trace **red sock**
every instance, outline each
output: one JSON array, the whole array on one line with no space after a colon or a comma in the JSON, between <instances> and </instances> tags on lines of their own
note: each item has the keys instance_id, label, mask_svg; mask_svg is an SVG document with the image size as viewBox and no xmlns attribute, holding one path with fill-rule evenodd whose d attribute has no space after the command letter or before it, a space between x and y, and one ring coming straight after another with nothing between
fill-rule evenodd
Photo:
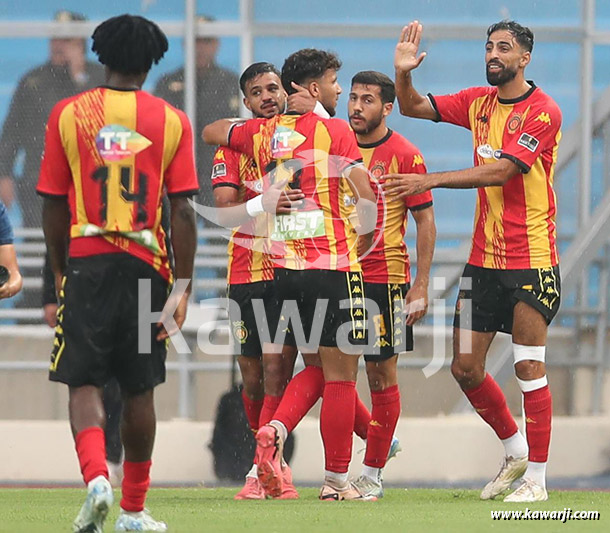
<instances>
[{"instance_id":1,"label":"red sock","mask_svg":"<svg viewBox=\"0 0 610 533\"><path fill-rule=\"evenodd\" d=\"M75 445L80 465L81 471L85 484L101 475L108 478L108 471L106 461L105 436L102 428L97 426L93 426L80 431L75 437Z\"/></svg>"},{"instance_id":2,"label":"red sock","mask_svg":"<svg viewBox=\"0 0 610 533\"><path fill-rule=\"evenodd\" d=\"M347 381L330 381L325 384L320 417L320 425L325 453L325 467L329 472L344 473L348 471L352 450L352 433L354 428L355 410L355 382Z\"/></svg>"},{"instance_id":3,"label":"red sock","mask_svg":"<svg viewBox=\"0 0 610 533\"><path fill-rule=\"evenodd\" d=\"M371 421L371 414L356 392L355 417L354 433L363 440L367 439L367 435L369 424Z\"/></svg>"},{"instance_id":4,"label":"red sock","mask_svg":"<svg viewBox=\"0 0 610 533\"><path fill-rule=\"evenodd\" d=\"M386 462L391 443L401 410L400 396L399 387L395 385L381 391L375 391L371 392L372 404L372 419L368 429L368 436L364 464L370 467L379 468L383 468Z\"/></svg>"},{"instance_id":5,"label":"red sock","mask_svg":"<svg viewBox=\"0 0 610 533\"><path fill-rule=\"evenodd\" d=\"M150 478L149 474L152 462L150 460L143 462L134 462L124 461L123 465L124 477L122 483L122 497L120 505L123 510L130 512L138 512L143 510L146 497L150 482Z\"/></svg>"},{"instance_id":6,"label":"red sock","mask_svg":"<svg viewBox=\"0 0 610 533\"><path fill-rule=\"evenodd\" d=\"M242 389L242 397L245 413L250 427L252 432L256 432L259 427L259 420L261 412L263 405L263 400L251 400Z\"/></svg>"},{"instance_id":7,"label":"red sock","mask_svg":"<svg viewBox=\"0 0 610 533\"><path fill-rule=\"evenodd\" d=\"M518 430L516 423L507 406L505 397L502 391L490 374L486 374L484 381L478 387L463 391L477 412L492 428L500 439L505 439L515 434Z\"/></svg>"},{"instance_id":8,"label":"red sock","mask_svg":"<svg viewBox=\"0 0 610 533\"><path fill-rule=\"evenodd\" d=\"M259 420L259 428L267 424L273 419L279 405L282 399L282 396L273 396L265 394L263 404L260 415Z\"/></svg>"},{"instance_id":9,"label":"red sock","mask_svg":"<svg viewBox=\"0 0 610 533\"><path fill-rule=\"evenodd\" d=\"M290 433L313 406L322 395L324 391L324 377L321 367L309 366L292 378L287 387L279 407L275 412L274 419L282 422Z\"/></svg>"},{"instance_id":10,"label":"red sock","mask_svg":"<svg viewBox=\"0 0 610 533\"><path fill-rule=\"evenodd\" d=\"M526 418L526 433L529 450L529 460L533 462L546 462L548 459L548 452L550 443L552 412L552 399L549 387L547 384L545 387L532 391L523 393L524 397L524 407Z\"/></svg>"}]
</instances>

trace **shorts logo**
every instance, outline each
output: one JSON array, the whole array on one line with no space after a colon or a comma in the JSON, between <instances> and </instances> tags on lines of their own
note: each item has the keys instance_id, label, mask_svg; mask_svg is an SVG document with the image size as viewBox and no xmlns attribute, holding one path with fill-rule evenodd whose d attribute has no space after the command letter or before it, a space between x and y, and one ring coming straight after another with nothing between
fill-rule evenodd
<instances>
[{"instance_id":1,"label":"shorts logo","mask_svg":"<svg viewBox=\"0 0 610 533\"><path fill-rule=\"evenodd\" d=\"M306 137L291 128L283 126L278 126L273 135L271 141L271 150L273 158L283 158L290 154L306 140Z\"/></svg>"},{"instance_id":2,"label":"shorts logo","mask_svg":"<svg viewBox=\"0 0 610 533\"><path fill-rule=\"evenodd\" d=\"M532 152L535 152L537 147L539 144L539 140L533 136L526 133L522 133L517 143Z\"/></svg>"},{"instance_id":3,"label":"shorts logo","mask_svg":"<svg viewBox=\"0 0 610 533\"><path fill-rule=\"evenodd\" d=\"M535 121L539 121L545 123L549 125L551 125L551 121L549 113L545 112L541 112L535 120Z\"/></svg>"},{"instance_id":4,"label":"shorts logo","mask_svg":"<svg viewBox=\"0 0 610 533\"><path fill-rule=\"evenodd\" d=\"M226 164L224 163L218 163L213 166L211 179L215 179L221 177L226 176L227 172L226 171Z\"/></svg>"},{"instance_id":5,"label":"shorts logo","mask_svg":"<svg viewBox=\"0 0 610 533\"><path fill-rule=\"evenodd\" d=\"M372 175L375 180L379 181L381 177L385 174L385 162L381 161L376 161L374 165L372 166L370 170L370 174Z\"/></svg>"},{"instance_id":6,"label":"shorts logo","mask_svg":"<svg viewBox=\"0 0 610 533\"><path fill-rule=\"evenodd\" d=\"M477 147L477 154L481 157L487 159L493 158L494 154L494 150L493 147L488 144L484 144L486 145L481 145Z\"/></svg>"},{"instance_id":7,"label":"shorts logo","mask_svg":"<svg viewBox=\"0 0 610 533\"><path fill-rule=\"evenodd\" d=\"M522 120L522 116L520 113L516 113L511 116L511 117L508 122L507 127L509 134L514 134L518 130L521 125Z\"/></svg>"},{"instance_id":8,"label":"shorts logo","mask_svg":"<svg viewBox=\"0 0 610 533\"><path fill-rule=\"evenodd\" d=\"M375 335L378 337L382 337L386 335L387 334L387 330L386 330L384 318L382 314L378 315L374 315L373 319L375 330Z\"/></svg>"},{"instance_id":9,"label":"shorts logo","mask_svg":"<svg viewBox=\"0 0 610 533\"><path fill-rule=\"evenodd\" d=\"M103 159L107 161L118 161L125 158L130 157L148 148L152 143L151 141L137 132L119 124L109 124L100 129L96 137L96 145L98 152Z\"/></svg>"},{"instance_id":10,"label":"shorts logo","mask_svg":"<svg viewBox=\"0 0 610 533\"><path fill-rule=\"evenodd\" d=\"M248 332L245 326L243 321L234 321L233 324L233 334L235 339L241 344L245 344L248 337Z\"/></svg>"}]
</instances>

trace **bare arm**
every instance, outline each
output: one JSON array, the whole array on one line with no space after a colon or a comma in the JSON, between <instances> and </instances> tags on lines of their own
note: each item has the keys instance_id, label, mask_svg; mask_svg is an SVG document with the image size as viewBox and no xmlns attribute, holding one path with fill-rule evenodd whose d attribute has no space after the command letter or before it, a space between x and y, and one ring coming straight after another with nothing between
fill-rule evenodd
<instances>
[{"instance_id":1,"label":"bare arm","mask_svg":"<svg viewBox=\"0 0 610 533\"><path fill-rule=\"evenodd\" d=\"M0 265L4 266L9 272L9 278L7 282L0 287L0 299L9 298L18 293L22 287L22 278L18 267L15 249L12 244L0 245Z\"/></svg>"},{"instance_id":2,"label":"bare arm","mask_svg":"<svg viewBox=\"0 0 610 533\"><path fill-rule=\"evenodd\" d=\"M411 72L419 66L426 56L425 52L418 54L423 28L419 21L414 21L403 28L395 50L395 79L396 93L401 114L412 117L432 120L436 120L437 114L427 97L420 95L413 86Z\"/></svg>"},{"instance_id":3,"label":"bare arm","mask_svg":"<svg viewBox=\"0 0 610 533\"><path fill-rule=\"evenodd\" d=\"M51 269L55 277L56 287L56 291L59 292L61 285L61 279L66 268L68 243L70 222L70 213L67 197L57 197L55 198L45 197L43 204L43 227L46 245Z\"/></svg>"},{"instance_id":4,"label":"bare arm","mask_svg":"<svg viewBox=\"0 0 610 533\"><path fill-rule=\"evenodd\" d=\"M202 138L205 143L209 145L215 145L228 146L228 142L229 132L234 123L244 122L244 119L220 119L205 126L202 132Z\"/></svg>"},{"instance_id":5,"label":"bare arm","mask_svg":"<svg viewBox=\"0 0 610 533\"><path fill-rule=\"evenodd\" d=\"M431 206L427 208L411 212L416 224L417 273L416 277L412 284L411 288L406 295L406 301L407 305L419 301L421 305L415 305L413 312L409 312L407 319L407 324L412 325L419 320L426 314L428 306L428 291L430 271L434 252L436 236L436 228L434 214L434 208Z\"/></svg>"},{"instance_id":6,"label":"bare arm","mask_svg":"<svg viewBox=\"0 0 610 533\"><path fill-rule=\"evenodd\" d=\"M389 196L402 198L409 195L418 194L434 188L466 189L493 186L502 186L512 177L521 171L517 164L504 157L493 163L481 165L467 169L455 171L441 172L429 174L389 174L384 177L385 181L383 188Z\"/></svg>"}]
</instances>

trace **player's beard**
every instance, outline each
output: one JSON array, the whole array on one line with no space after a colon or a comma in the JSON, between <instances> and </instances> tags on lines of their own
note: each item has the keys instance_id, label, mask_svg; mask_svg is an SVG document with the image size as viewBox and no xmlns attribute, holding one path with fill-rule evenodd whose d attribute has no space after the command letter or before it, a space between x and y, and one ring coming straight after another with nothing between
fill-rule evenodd
<instances>
[{"instance_id":1,"label":"player's beard","mask_svg":"<svg viewBox=\"0 0 610 533\"><path fill-rule=\"evenodd\" d=\"M380 113L379 115L371 119L367 120L361 115L356 115L364 121L355 127L351 120L354 115L350 116L350 125L355 133L362 135L367 134L376 129L381 123L383 119L383 113Z\"/></svg>"},{"instance_id":2,"label":"player's beard","mask_svg":"<svg viewBox=\"0 0 610 533\"><path fill-rule=\"evenodd\" d=\"M498 86L503 85L511 81L515 78L517 74L517 68L512 69L503 65L501 69L502 70L490 72L488 65L486 68L486 75L487 81L490 85L494 86ZM497 65L499 63L494 63Z\"/></svg>"}]
</instances>

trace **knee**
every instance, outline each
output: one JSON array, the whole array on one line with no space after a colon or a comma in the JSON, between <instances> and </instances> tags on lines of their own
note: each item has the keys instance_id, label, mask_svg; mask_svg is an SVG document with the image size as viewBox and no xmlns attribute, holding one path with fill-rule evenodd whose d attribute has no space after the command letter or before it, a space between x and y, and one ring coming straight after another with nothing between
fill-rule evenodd
<instances>
[{"instance_id":1,"label":"knee","mask_svg":"<svg viewBox=\"0 0 610 533\"><path fill-rule=\"evenodd\" d=\"M382 362L367 362L366 367L368 381L369 387L372 392L380 392L398 383L397 382L396 372L394 368Z\"/></svg>"},{"instance_id":2,"label":"knee","mask_svg":"<svg viewBox=\"0 0 610 533\"><path fill-rule=\"evenodd\" d=\"M461 388L471 388L481 383L484 378L484 368L477 366L471 366L466 364L458 358L455 357L451 365L451 371L452 375Z\"/></svg>"},{"instance_id":3,"label":"knee","mask_svg":"<svg viewBox=\"0 0 610 533\"><path fill-rule=\"evenodd\" d=\"M283 393L291 377L292 370L289 373L281 358L274 358L274 360L265 362L264 373L264 392L269 395L276 396L281 396Z\"/></svg>"},{"instance_id":4,"label":"knee","mask_svg":"<svg viewBox=\"0 0 610 533\"><path fill-rule=\"evenodd\" d=\"M516 375L519 379L527 381L540 378L546 374L545 365L543 362L530 360L523 360L515 363L515 371Z\"/></svg>"}]
</instances>

